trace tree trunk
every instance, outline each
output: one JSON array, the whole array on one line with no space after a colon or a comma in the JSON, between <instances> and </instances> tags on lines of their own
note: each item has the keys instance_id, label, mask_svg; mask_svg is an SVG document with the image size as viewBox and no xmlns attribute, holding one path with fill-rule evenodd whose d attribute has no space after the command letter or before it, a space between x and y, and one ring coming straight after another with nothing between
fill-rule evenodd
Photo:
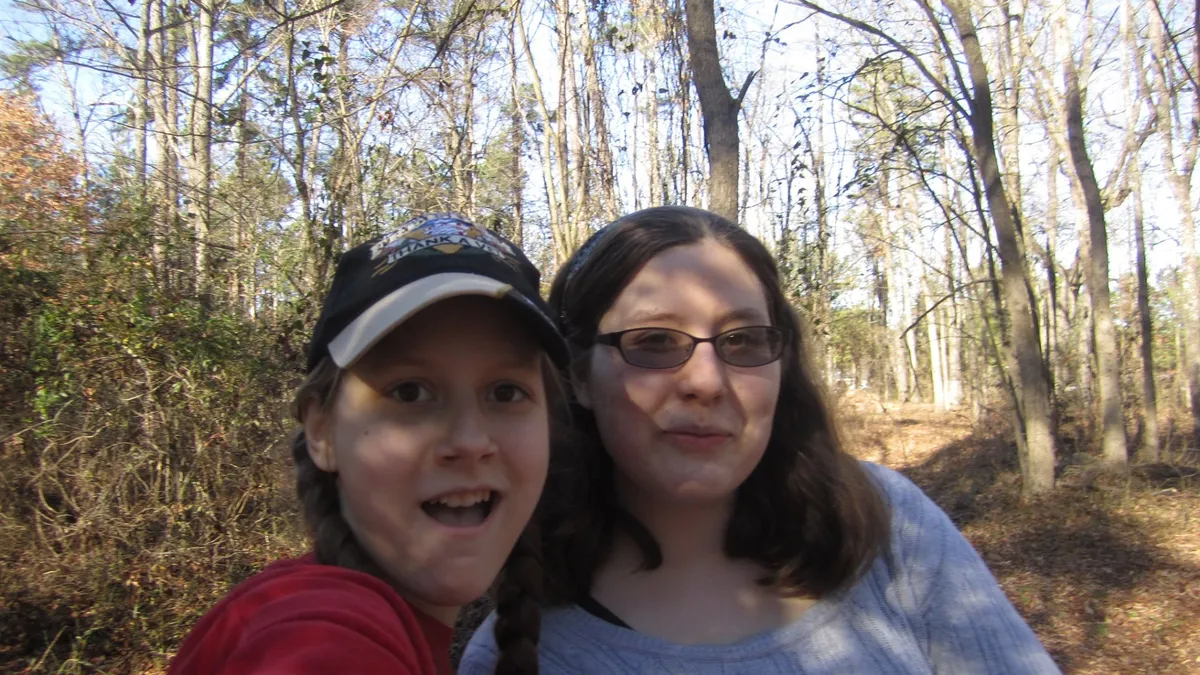
<instances>
[{"instance_id":1,"label":"tree trunk","mask_svg":"<svg viewBox=\"0 0 1200 675\"><path fill-rule=\"evenodd\" d=\"M585 110L584 103L584 92L578 85L575 65L574 16L570 9L571 0L561 0L559 31L564 31L567 42L563 44L564 51L561 55L563 70L560 74L566 81L571 133L570 140L574 162L572 173L574 179L573 204L570 210L576 225L573 229L577 237L573 243L573 248L581 246L585 238L581 231L591 219L593 202L590 196L591 182L591 171L590 136L584 129ZM585 31L587 27L585 13L583 17Z\"/></svg>"},{"instance_id":2,"label":"tree trunk","mask_svg":"<svg viewBox=\"0 0 1200 675\"><path fill-rule=\"evenodd\" d=\"M149 151L150 120L157 108L165 113L164 63L161 58L163 37L161 15L162 1L146 0L143 7L142 20L142 33L139 37L139 57L141 69L138 85L138 106L140 110L136 142L138 156L135 160L140 166L139 189L149 223L152 277L158 290L165 291L167 283L167 266L165 240L168 231L164 226L164 202L167 191L163 185L168 141L165 134L156 135L153 154ZM155 119L155 127L161 129L167 120Z\"/></svg>"},{"instance_id":3,"label":"tree trunk","mask_svg":"<svg viewBox=\"0 0 1200 675\"><path fill-rule=\"evenodd\" d=\"M1125 470L1128 462L1120 386L1120 366L1111 309L1108 274L1107 231L1100 191L1085 143L1082 114L1082 94L1074 59L1069 49L1064 49L1062 64L1064 77L1066 130L1073 168L1083 194L1089 226L1090 253L1086 267L1092 311L1103 439L1103 462L1111 468ZM1067 44L1065 19L1060 19L1059 29L1063 45Z\"/></svg>"},{"instance_id":4,"label":"tree trunk","mask_svg":"<svg viewBox=\"0 0 1200 675\"><path fill-rule=\"evenodd\" d=\"M296 36L294 23L289 22L286 46L286 85L288 100L288 111L292 124L292 134L295 151L286 158L292 166L295 185L301 208L305 237L304 253L310 257L315 277L319 278L321 265L314 254L319 238L313 207L313 195L308 183L307 168L307 145L308 130L303 123L295 54Z\"/></svg>"},{"instance_id":5,"label":"tree trunk","mask_svg":"<svg viewBox=\"0 0 1200 675\"><path fill-rule=\"evenodd\" d=\"M235 249L232 253L233 263L230 279L230 301L235 307L252 315L253 296L247 297L247 277L253 273L253 258L247 259L247 239L256 237L257 218L254 218L254 197L233 205L235 212ZM239 190L247 184L250 172L249 155L252 139L251 129L249 121L250 109L247 92L243 91L239 96L237 109L238 113L236 134L237 142L235 166Z\"/></svg>"},{"instance_id":6,"label":"tree trunk","mask_svg":"<svg viewBox=\"0 0 1200 675\"><path fill-rule=\"evenodd\" d=\"M178 14L177 0L167 0L166 5L160 4L160 40L161 54L158 62L161 86L162 115L156 115L155 127L158 141L162 148L162 164L159 169L162 187L161 197L164 211L161 217L164 237L169 251L173 242L179 252L185 252L189 248L179 244L182 226L182 218L179 210L181 186L180 158L176 139L181 137L177 130L180 111L179 71L176 56L179 50L179 36L182 28L166 28ZM164 289L180 290L185 286L178 278L179 271L185 268L184 260L171 261L168 253L164 278Z\"/></svg>"},{"instance_id":7,"label":"tree trunk","mask_svg":"<svg viewBox=\"0 0 1200 675\"><path fill-rule=\"evenodd\" d=\"M951 295L946 314L950 320L945 324L944 337L947 347L946 372L947 377L946 388L946 403L948 408L956 408L961 405L963 392L962 379L961 341L962 329L959 301L959 278L957 274L952 244L952 223L947 222L945 226L945 250L947 273L947 282Z\"/></svg>"},{"instance_id":8,"label":"tree trunk","mask_svg":"<svg viewBox=\"0 0 1200 675\"><path fill-rule=\"evenodd\" d=\"M831 391L833 386L832 352L830 348L831 294L831 247L832 231L826 194L827 189L824 126L825 104L818 103L814 120L813 138L810 147L812 163L812 185L817 231L817 265L812 314L812 329L814 338L813 359L821 364L826 386ZM826 84L825 71L828 56L823 49L819 31L814 27L815 70L817 90L823 91Z\"/></svg>"},{"instance_id":9,"label":"tree trunk","mask_svg":"<svg viewBox=\"0 0 1200 675\"><path fill-rule=\"evenodd\" d=\"M1176 123L1181 94L1173 86L1167 70L1172 62L1167 45L1169 31L1156 16L1150 21L1154 54L1150 60L1155 76L1155 100L1162 143L1162 158L1166 180L1176 201L1181 227L1183 285L1182 322L1185 328L1186 352L1182 379L1186 382L1194 433L1193 442L1200 447L1200 256L1196 251L1195 221L1191 193L1191 178L1200 144L1200 130L1181 128ZM1200 73L1200 41L1196 41L1195 72ZM1200 108L1200 90L1193 94L1195 107ZM1196 22L1200 22L1200 2L1193 17Z\"/></svg>"},{"instance_id":10,"label":"tree trunk","mask_svg":"<svg viewBox=\"0 0 1200 675\"><path fill-rule=\"evenodd\" d=\"M1058 282L1055 255L1058 245L1058 215L1059 211L1058 190L1058 175L1060 163L1059 152L1056 145L1051 142L1049 150L1050 155L1047 167L1047 203L1045 228L1046 232L1046 256L1044 264L1046 270L1049 305L1045 323L1047 334L1046 342L1049 354L1052 396L1057 398L1063 379L1063 354L1060 331Z\"/></svg>"},{"instance_id":11,"label":"tree trunk","mask_svg":"<svg viewBox=\"0 0 1200 675\"><path fill-rule=\"evenodd\" d=\"M582 34L583 43L582 48L585 65L588 99L595 136L597 154L596 163L596 172L599 182L601 203L604 219L608 221L615 220L619 214L613 161L608 129L605 99L605 91L600 81L591 24L586 3L579 2L579 12L583 19Z\"/></svg>"},{"instance_id":12,"label":"tree trunk","mask_svg":"<svg viewBox=\"0 0 1200 675\"><path fill-rule=\"evenodd\" d=\"M208 248L211 223L212 157L212 125L214 29L218 0L208 0L207 3L197 0L195 4L198 17L198 22L193 60L196 89L193 112L193 166L198 175L192 177L193 192L191 209L195 247L195 287L198 294L202 295L207 291L209 271L209 252Z\"/></svg>"},{"instance_id":13,"label":"tree trunk","mask_svg":"<svg viewBox=\"0 0 1200 675\"><path fill-rule=\"evenodd\" d=\"M717 46L713 0L686 0L686 20L691 69L700 103L706 150L709 162L709 210L735 222L739 221L738 199L739 193L739 157L738 114L741 104L741 98L754 76L749 77L737 99L732 96L722 73Z\"/></svg>"},{"instance_id":14,"label":"tree trunk","mask_svg":"<svg viewBox=\"0 0 1200 675\"><path fill-rule=\"evenodd\" d=\"M1022 468L1025 492L1032 495L1049 491L1054 487L1055 452L1048 389L1027 284L1027 272L1014 217L999 169L995 148L990 81L974 22L965 0L943 0L951 16L967 62L973 93L970 99L969 120L972 132L972 147L982 179L989 209L996 232L1001 262L1002 282L1011 333L1009 361L1011 369L1016 371L1015 385L1017 402L1015 418L1018 445L1022 452Z\"/></svg>"},{"instance_id":15,"label":"tree trunk","mask_svg":"<svg viewBox=\"0 0 1200 675\"><path fill-rule=\"evenodd\" d=\"M668 14L670 18L671 34L671 43L676 59L677 88L676 92L679 97L680 113L680 149L679 172L681 176L681 184L676 199L684 203L695 203L690 191L695 185L690 179L691 163L691 70L687 65L683 56L683 46L684 38L680 35L681 13L679 6L682 2L678 2Z\"/></svg>"},{"instance_id":16,"label":"tree trunk","mask_svg":"<svg viewBox=\"0 0 1200 675\"><path fill-rule=\"evenodd\" d=\"M137 102L135 106L134 143L136 155L134 159L136 180L140 198L145 206L148 201L149 195L147 180L148 146L147 138L151 107L150 102L150 81L152 69L150 56L151 52L151 32L155 26L156 9L154 0L144 0L141 11L141 21L138 39L137 62ZM157 251L153 259L157 261Z\"/></svg>"},{"instance_id":17,"label":"tree trunk","mask_svg":"<svg viewBox=\"0 0 1200 675\"><path fill-rule=\"evenodd\" d=\"M1137 295L1141 334L1140 349L1142 364L1143 420L1142 430L1141 457L1144 461L1155 462L1159 460L1158 428L1157 421L1157 401L1152 354L1153 336L1149 300L1149 285L1145 251L1142 191L1142 184L1140 172L1135 161L1132 190L1134 215L1133 226L1135 236L1137 279L1138 284Z\"/></svg>"},{"instance_id":18,"label":"tree trunk","mask_svg":"<svg viewBox=\"0 0 1200 675\"><path fill-rule=\"evenodd\" d=\"M510 122L511 128L510 149L511 194L513 221L506 235L519 247L523 247L524 185L525 179L522 163L525 140L525 126L518 74L518 58L515 30L509 30L510 62L510 85L511 103Z\"/></svg>"},{"instance_id":19,"label":"tree trunk","mask_svg":"<svg viewBox=\"0 0 1200 675\"><path fill-rule=\"evenodd\" d=\"M946 410L945 379L945 374L942 355L943 346L938 324L938 311L931 308L935 301L929 290L930 283L927 277L922 278L922 291L927 313L925 319L927 332L933 400L936 410Z\"/></svg>"},{"instance_id":20,"label":"tree trunk","mask_svg":"<svg viewBox=\"0 0 1200 675\"><path fill-rule=\"evenodd\" d=\"M657 94L657 66L647 59L643 61L643 80L647 85L641 90L649 96L646 109L647 119L647 140L649 196L649 202L652 207L666 204L662 166L662 155L658 131L658 118L660 113Z\"/></svg>"},{"instance_id":21,"label":"tree trunk","mask_svg":"<svg viewBox=\"0 0 1200 675\"><path fill-rule=\"evenodd\" d=\"M570 231L569 216L566 212L567 208L565 152L565 145L561 131L564 121L560 118L557 124L551 122L551 115L544 95L540 76L537 71L525 28L522 14L523 8L518 5L513 12L514 22L530 72L530 80L543 124L542 145L543 179L545 183L555 263L560 263L566 260L574 249L573 237Z\"/></svg>"},{"instance_id":22,"label":"tree trunk","mask_svg":"<svg viewBox=\"0 0 1200 675\"><path fill-rule=\"evenodd\" d=\"M1142 422L1139 455L1142 461L1157 462L1159 457L1157 397L1153 366L1153 336L1149 300L1149 286L1144 237L1144 210L1140 161L1139 154L1135 151L1130 161L1129 179L1131 184L1137 284L1137 296L1140 330L1140 353L1142 364ZM1129 127L1133 128L1137 123L1141 96L1148 94L1148 84L1141 65L1143 59L1132 2L1128 0L1121 0L1122 17L1121 34L1126 48L1124 52L1123 85Z\"/></svg>"},{"instance_id":23,"label":"tree trunk","mask_svg":"<svg viewBox=\"0 0 1200 675\"><path fill-rule=\"evenodd\" d=\"M569 6L566 0L555 0L558 67L558 97L555 123L551 126L556 128L557 147L556 152L558 174L557 179L561 195L560 216L564 238L564 252L567 256L582 243L576 236L575 223L580 221L579 214L571 205L572 199L579 201L579 184L572 192L572 177L579 178L586 169L586 162L582 165L576 165L574 175L571 170L571 156L582 157L578 152L579 141L578 134L571 131L571 109L575 92L573 87L574 79L572 64L573 50L571 40L571 26ZM572 153L571 144L574 138L576 151Z\"/></svg>"}]
</instances>

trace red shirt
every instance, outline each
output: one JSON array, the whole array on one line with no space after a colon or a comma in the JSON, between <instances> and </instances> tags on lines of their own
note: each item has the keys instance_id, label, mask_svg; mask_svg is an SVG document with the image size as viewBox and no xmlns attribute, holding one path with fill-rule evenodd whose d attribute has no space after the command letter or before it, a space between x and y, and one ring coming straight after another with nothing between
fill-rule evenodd
<instances>
[{"instance_id":1,"label":"red shirt","mask_svg":"<svg viewBox=\"0 0 1200 675\"><path fill-rule=\"evenodd\" d=\"M171 664L167 675L314 675L330 673L372 673L406 675L450 675L449 652L453 630L416 610L383 581L364 573L317 563L310 556L276 562L232 590L195 625Z\"/></svg>"}]
</instances>

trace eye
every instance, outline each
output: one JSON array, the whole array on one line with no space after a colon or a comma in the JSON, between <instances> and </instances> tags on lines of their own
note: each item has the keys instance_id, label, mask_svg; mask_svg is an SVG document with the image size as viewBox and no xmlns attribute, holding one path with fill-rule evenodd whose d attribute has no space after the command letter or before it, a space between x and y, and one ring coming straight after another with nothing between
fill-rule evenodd
<instances>
[{"instance_id":1,"label":"eye","mask_svg":"<svg viewBox=\"0 0 1200 675\"><path fill-rule=\"evenodd\" d=\"M721 338L726 346L736 348L760 346L764 342L763 337L760 332L752 329L745 329L728 332Z\"/></svg>"},{"instance_id":2,"label":"eye","mask_svg":"<svg viewBox=\"0 0 1200 675\"><path fill-rule=\"evenodd\" d=\"M722 341L728 346L734 347L741 346L747 343L749 338L744 332L732 332L727 334L723 337Z\"/></svg>"},{"instance_id":3,"label":"eye","mask_svg":"<svg viewBox=\"0 0 1200 675\"><path fill-rule=\"evenodd\" d=\"M518 385L513 383L500 383L493 387L488 397L492 401L500 403L515 403L524 401L530 398L528 393L525 389Z\"/></svg>"},{"instance_id":4,"label":"eye","mask_svg":"<svg viewBox=\"0 0 1200 675\"><path fill-rule=\"evenodd\" d=\"M665 329L647 329L628 333L625 337L626 347L644 350L671 350L679 348L682 342L681 335L677 332Z\"/></svg>"},{"instance_id":5,"label":"eye","mask_svg":"<svg viewBox=\"0 0 1200 675\"><path fill-rule=\"evenodd\" d=\"M432 391L424 383L414 380L410 380L399 383L388 392L389 397L403 403L422 403L427 402L433 399Z\"/></svg>"}]
</instances>

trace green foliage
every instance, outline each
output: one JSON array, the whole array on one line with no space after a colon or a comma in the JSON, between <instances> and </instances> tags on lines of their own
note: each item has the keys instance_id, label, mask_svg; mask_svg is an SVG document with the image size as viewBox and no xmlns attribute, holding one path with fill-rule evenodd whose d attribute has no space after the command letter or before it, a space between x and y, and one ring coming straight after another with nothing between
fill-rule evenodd
<instances>
[{"instance_id":1,"label":"green foliage","mask_svg":"<svg viewBox=\"0 0 1200 675\"><path fill-rule=\"evenodd\" d=\"M40 72L63 55L65 51L55 46L53 40L45 39L37 40L30 39L26 40L12 40L7 51L0 54L0 78L14 82L21 93L29 94L38 91L37 80Z\"/></svg>"},{"instance_id":2,"label":"green foliage","mask_svg":"<svg viewBox=\"0 0 1200 675\"><path fill-rule=\"evenodd\" d=\"M873 324L870 309L855 307L834 309L829 328L830 342L829 347L832 351L835 371L841 373L850 380L846 385L865 386L870 382L871 367L875 366L875 354L879 338L877 329Z\"/></svg>"}]
</instances>

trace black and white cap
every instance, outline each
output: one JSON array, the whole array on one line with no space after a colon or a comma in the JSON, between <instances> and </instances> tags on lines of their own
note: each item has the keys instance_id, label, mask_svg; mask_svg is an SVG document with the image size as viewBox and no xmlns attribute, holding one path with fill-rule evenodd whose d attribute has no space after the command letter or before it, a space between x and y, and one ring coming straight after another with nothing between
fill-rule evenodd
<instances>
[{"instance_id":1,"label":"black and white cap","mask_svg":"<svg viewBox=\"0 0 1200 675\"><path fill-rule=\"evenodd\" d=\"M480 295L506 300L529 324L552 360L560 367L565 367L568 357L567 347L555 326L539 293L540 273L512 242L455 214L432 214L417 217L382 235L353 248L341 255L308 351L307 368L310 372L327 353L340 368L347 368L398 325L430 305L455 296Z\"/></svg>"}]
</instances>

